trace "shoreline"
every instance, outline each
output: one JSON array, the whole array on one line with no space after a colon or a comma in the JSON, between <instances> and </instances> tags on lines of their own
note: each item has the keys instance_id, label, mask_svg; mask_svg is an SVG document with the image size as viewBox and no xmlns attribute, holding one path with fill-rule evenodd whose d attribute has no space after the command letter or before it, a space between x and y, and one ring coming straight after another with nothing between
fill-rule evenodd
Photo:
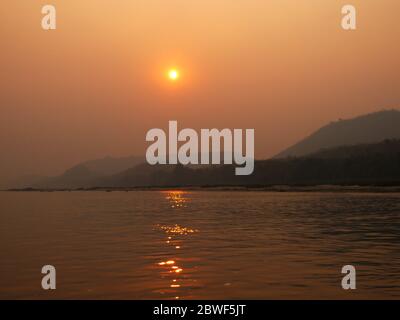
<instances>
[{"instance_id":1,"label":"shoreline","mask_svg":"<svg viewBox=\"0 0 400 320\"><path fill-rule=\"evenodd\" d=\"M335 185L296 186L282 185L278 185L274 186L185 186L145 187L141 186L135 187L103 187L81 188L63 188L47 189L25 188L19 188L0 190L3 192L83 192L81 191L88 192L92 191L103 192L123 192L146 191L169 191L173 190L178 191L239 191L244 192L248 191L267 192L336 192L340 193L351 192L380 193L395 193L400 192L400 186L363 186L355 185L351 186Z\"/></svg>"}]
</instances>

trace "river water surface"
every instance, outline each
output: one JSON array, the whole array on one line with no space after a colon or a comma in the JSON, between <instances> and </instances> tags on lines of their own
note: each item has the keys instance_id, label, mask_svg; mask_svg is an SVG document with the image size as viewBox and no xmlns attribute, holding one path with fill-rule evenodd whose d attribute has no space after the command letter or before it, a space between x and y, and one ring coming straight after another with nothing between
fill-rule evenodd
<instances>
[{"instance_id":1,"label":"river water surface","mask_svg":"<svg viewBox=\"0 0 400 320\"><path fill-rule=\"evenodd\" d=\"M92 192L0 192L0 298L17 299L98 299L309 299L400 298L400 194L379 193L333 193L321 192L289 193L246 191L172 191ZM41 288L41 267L48 264L56 266L57 290L46 291ZM357 289L346 291L341 288L342 267L349 264L355 266L357 271Z\"/></svg>"}]
</instances>

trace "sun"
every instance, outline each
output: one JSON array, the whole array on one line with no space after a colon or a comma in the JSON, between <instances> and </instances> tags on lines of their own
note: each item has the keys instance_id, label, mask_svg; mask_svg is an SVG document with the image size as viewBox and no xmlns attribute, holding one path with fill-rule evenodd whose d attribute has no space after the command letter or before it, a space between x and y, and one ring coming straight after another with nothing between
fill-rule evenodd
<instances>
[{"instance_id":1,"label":"sun","mask_svg":"<svg viewBox=\"0 0 400 320\"><path fill-rule=\"evenodd\" d=\"M178 70L174 68L175 69L170 69L168 72L168 77L171 81L175 81L178 80L180 75Z\"/></svg>"}]
</instances>

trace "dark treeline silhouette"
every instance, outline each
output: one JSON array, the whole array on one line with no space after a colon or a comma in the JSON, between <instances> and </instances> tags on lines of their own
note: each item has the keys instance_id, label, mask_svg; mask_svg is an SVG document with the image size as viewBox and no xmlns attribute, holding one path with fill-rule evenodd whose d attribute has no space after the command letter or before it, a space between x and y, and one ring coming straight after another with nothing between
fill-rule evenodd
<instances>
[{"instance_id":1,"label":"dark treeline silhouette","mask_svg":"<svg viewBox=\"0 0 400 320\"><path fill-rule=\"evenodd\" d=\"M180 165L161 165L151 166L147 164L142 164L126 171L98 182L99 186L116 187L157 186L261 186L284 185L316 185L329 184L348 185L352 184L365 185L400 185L400 140L387 140L381 143L367 145L347 146L324 150L308 156L296 158L275 159L256 161L254 173L249 176L235 176L235 165L206 166L195 169Z\"/></svg>"},{"instance_id":2,"label":"dark treeline silhouette","mask_svg":"<svg viewBox=\"0 0 400 320\"><path fill-rule=\"evenodd\" d=\"M235 165L159 165L153 166L146 164L143 157L106 158L83 162L67 170L60 176L29 179L18 183L16 188L53 189L69 189L105 187L124 188L129 187L192 186L262 186L285 185L319 185L323 184L336 185L400 185L400 110L385 110L350 119L336 121L322 127L309 136L269 160L256 160L253 174L249 176L235 176Z\"/></svg>"}]
</instances>

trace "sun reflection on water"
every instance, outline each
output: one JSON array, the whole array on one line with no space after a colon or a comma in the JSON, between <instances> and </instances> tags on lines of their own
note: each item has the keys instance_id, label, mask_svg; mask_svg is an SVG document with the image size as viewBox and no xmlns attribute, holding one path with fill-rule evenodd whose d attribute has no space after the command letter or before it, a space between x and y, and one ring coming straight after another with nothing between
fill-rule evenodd
<instances>
[{"instance_id":1,"label":"sun reflection on water","mask_svg":"<svg viewBox=\"0 0 400 320\"><path fill-rule=\"evenodd\" d=\"M164 261L157 262L158 267L161 268L160 275L162 279L167 279L168 282L165 286L162 293L167 293L171 299L180 299L182 295L197 281L192 277L194 269L193 266L187 265L187 261L193 261L192 257L188 256L188 251L185 250L185 245L187 238L199 232L197 229L176 223L174 224L157 224L156 229L163 232L167 238L163 241L167 246L165 249L165 253L167 257ZM170 208L174 211L186 208L189 202L188 192L182 191L170 191L161 193L168 202Z\"/></svg>"},{"instance_id":2,"label":"sun reflection on water","mask_svg":"<svg viewBox=\"0 0 400 320\"><path fill-rule=\"evenodd\" d=\"M167 194L165 198L168 200L169 200L171 208L182 208L186 207L186 203L188 202L188 198L184 196L188 193L187 192L181 191L169 191L165 193Z\"/></svg>"},{"instance_id":3,"label":"sun reflection on water","mask_svg":"<svg viewBox=\"0 0 400 320\"><path fill-rule=\"evenodd\" d=\"M185 235L186 235L197 232L199 231L191 228L179 226L180 225L176 224L173 226L159 226L160 229L164 231L168 234ZM173 237L168 237L169 240L173 239L171 238Z\"/></svg>"}]
</instances>

